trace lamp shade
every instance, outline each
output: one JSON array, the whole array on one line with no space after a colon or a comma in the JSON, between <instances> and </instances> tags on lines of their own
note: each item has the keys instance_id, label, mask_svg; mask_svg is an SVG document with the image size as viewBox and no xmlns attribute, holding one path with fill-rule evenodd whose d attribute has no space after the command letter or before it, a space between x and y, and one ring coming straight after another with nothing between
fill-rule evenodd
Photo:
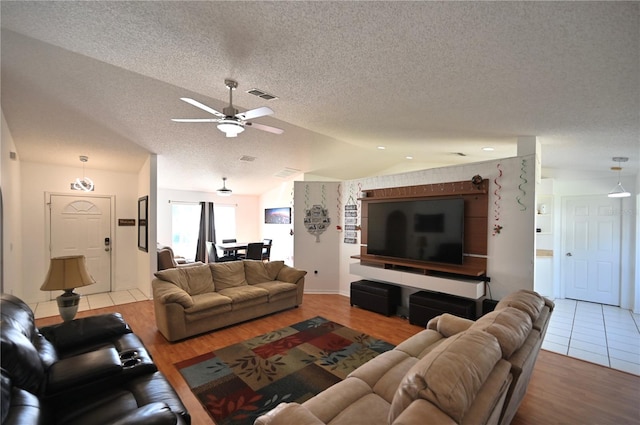
<instances>
[{"instance_id":1,"label":"lamp shade","mask_svg":"<svg viewBox=\"0 0 640 425\"><path fill-rule=\"evenodd\" d=\"M50 267L44 282L40 289L44 291L61 290L70 291L75 288L89 285L95 283L95 281L86 268L86 260L84 255L77 255L75 256L56 257L50 259Z\"/></svg>"}]
</instances>

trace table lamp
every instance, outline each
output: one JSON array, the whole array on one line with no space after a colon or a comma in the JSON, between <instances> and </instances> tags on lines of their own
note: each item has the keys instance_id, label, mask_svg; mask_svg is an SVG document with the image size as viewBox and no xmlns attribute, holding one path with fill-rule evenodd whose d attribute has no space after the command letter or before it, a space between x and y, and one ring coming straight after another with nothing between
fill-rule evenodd
<instances>
[{"instance_id":1,"label":"table lamp","mask_svg":"<svg viewBox=\"0 0 640 425\"><path fill-rule=\"evenodd\" d=\"M50 267L44 282L40 289L44 291L61 290L65 292L56 298L60 314L64 321L69 321L73 319L77 312L80 298L79 294L73 292L74 288L85 286L95 283L95 281L86 268L86 260L84 255L76 255L74 256L56 257L50 259Z\"/></svg>"}]
</instances>

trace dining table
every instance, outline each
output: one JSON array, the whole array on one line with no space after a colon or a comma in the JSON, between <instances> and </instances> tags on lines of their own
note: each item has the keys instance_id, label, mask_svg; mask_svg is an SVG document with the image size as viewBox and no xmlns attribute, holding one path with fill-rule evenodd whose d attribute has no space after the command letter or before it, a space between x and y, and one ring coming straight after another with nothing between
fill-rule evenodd
<instances>
[{"instance_id":1,"label":"dining table","mask_svg":"<svg viewBox=\"0 0 640 425\"><path fill-rule=\"evenodd\" d=\"M216 248L221 250L227 255L238 256L239 251L243 251L246 255L246 250L249 243L247 242L229 242L227 243L222 243L216 244Z\"/></svg>"}]
</instances>

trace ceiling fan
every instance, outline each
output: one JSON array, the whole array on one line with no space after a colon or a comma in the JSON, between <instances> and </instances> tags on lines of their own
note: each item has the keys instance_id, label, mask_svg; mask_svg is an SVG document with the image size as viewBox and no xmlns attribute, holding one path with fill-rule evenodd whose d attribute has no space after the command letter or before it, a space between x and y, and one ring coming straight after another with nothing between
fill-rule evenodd
<instances>
[{"instance_id":1,"label":"ceiling fan","mask_svg":"<svg viewBox=\"0 0 640 425\"><path fill-rule=\"evenodd\" d=\"M273 110L267 107L261 107L239 113L232 103L232 91L238 87L238 83L234 80L229 79L225 79L225 84L228 88L230 101L228 106L224 108L222 113L191 98L181 98L181 100L214 115L219 118L171 119L175 122L217 122L217 128L221 131L226 134L226 137L237 137L238 134L244 131L246 125L257 129L276 134L281 134L285 131L281 129L257 123L250 122L250 120L264 116L274 114Z\"/></svg>"}]
</instances>

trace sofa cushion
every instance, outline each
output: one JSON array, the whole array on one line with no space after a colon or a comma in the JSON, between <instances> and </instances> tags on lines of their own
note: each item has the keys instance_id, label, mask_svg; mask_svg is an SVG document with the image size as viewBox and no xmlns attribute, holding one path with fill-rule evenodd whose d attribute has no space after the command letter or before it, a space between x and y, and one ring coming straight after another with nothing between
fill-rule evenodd
<instances>
[{"instance_id":1,"label":"sofa cushion","mask_svg":"<svg viewBox=\"0 0 640 425\"><path fill-rule=\"evenodd\" d=\"M264 263L268 273L270 280L276 280L278 274L285 264L284 261L279 260L277 261L269 261L265 263Z\"/></svg>"},{"instance_id":2,"label":"sofa cushion","mask_svg":"<svg viewBox=\"0 0 640 425\"><path fill-rule=\"evenodd\" d=\"M325 424L321 421L305 408L297 403L282 403L266 414L261 416L255 421L254 425L298 425L302 424L309 425L323 425Z\"/></svg>"},{"instance_id":3,"label":"sofa cushion","mask_svg":"<svg viewBox=\"0 0 640 425\"><path fill-rule=\"evenodd\" d=\"M209 264L212 274L215 286L218 291L229 288L242 286L246 286L247 282L245 276L245 269L243 261L227 261L229 262L213 263Z\"/></svg>"},{"instance_id":4,"label":"sofa cushion","mask_svg":"<svg viewBox=\"0 0 640 425\"><path fill-rule=\"evenodd\" d=\"M190 295L196 295L215 291L214 281L212 277L211 271L208 265L204 264L195 266L170 269L159 271L154 274L158 278L172 283L184 290Z\"/></svg>"},{"instance_id":5,"label":"sofa cushion","mask_svg":"<svg viewBox=\"0 0 640 425\"><path fill-rule=\"evenodd\" d=\"M234 310L268 302L268 291L262 288L246 285L244 286L227 288L219 291L219 294L231 298L232 302L232 309Z\"/></svg>"},{"instance_id":6,"label":"sofa cushion","mask_svg":"<svg viewBox=\"0 0 640 425\"><path fill-rule=\"evenodd\" d=\"M444 314L431 319L427 324L427 328L436 330L445 337L449 337L456 334L467 330L474 322L474 321L447 313L442 313Z\"/></svg>"},{"instance_id":7,"label":"sofa cushion","mask_svg":"<svg viewBox=\"0 0 640 425\"><path fill-rule=\"evenodd\" d=\"M297 269L293 267L283 266L279 271L276 277L276 280L292 283L296 283L308 273L306 271Z\"/></svg>"},{"instance_id":8,"label":"sofa cushion","mask_svg":"<svg viewBox=\"0 0 640 425\"><path fill-rule=\"evenodd\" d=\"M267 282L261 283L254 285L255 287L262 288L268 291L269 295L269 302L277 301L284 298L291 297L295 297L297 292L297 285L291 283L276 281L271 281Z\"/></svg>"},{"instance_id":9,"label":"sofa cushion","mask_svg":"<svg viewBox=\"0 0 640 425\"><path fill-rule=\"evenodd\" d=\"M268 271L266 267L266 263L260 260L243 260L245 277L246 281L249 285L253 285L269 281L273 281L274 279L270 277Z\"/></svg>"},{"instance_id":10,"label":"sofa cushion","mask_svg":"<svg viewBox=\"0 0 640 425\"><path fill-rule=\"evenodd\" d=\"M531 319L527 313L512 307L507 307L487 314L478 319L469 329L474 330L484 331L489 333L496 337L501 348L504 359L509 359L514 352L522 346L530 333L532 328L532 324Z\"/></svg>"},{"instance_id":11,"label":"sofa cushion","mask_svg":"<svg viewBox=\"0 0 640 425\"><path fill-rule=\"evenodd\" d=\"M44 382L45 371L39 355L29 339L20 331L10 326L3 326L0 331L1 337L1 350L0 357L2 369L6 370L10 377L13 381L13 385L26 390L33 394L38 394L41 386Z\"/></svg>"},{"instance_id":12,"label":"sofa cushion","mask_svg":"<svg viewBox=\"0 0 640 425\"><path fill-rule=\"evenodd\" d=\"M450 337L433 350L411 368L401 383L393 399L389 415L389 422L393 423L398 416L415 400L424 399L436 405L459 424L473 402L478 392L502 355L500 347L495 337L488 333L476 331L467 331Z\"/></svg>"},{"instance_id":13,"label":"sofa cushion","mask_svg":"<svg viewBox=\"0 0 640 425\"><path fill-rule=\"evenodd\" d=\"M532 322L536 322L545 304L545 299L534 291L526 290L520 290L505 296L499 301L494 310L498 310L509 307L514 307L526 313L530 316Z\"/></svg>"}]
</instances>

